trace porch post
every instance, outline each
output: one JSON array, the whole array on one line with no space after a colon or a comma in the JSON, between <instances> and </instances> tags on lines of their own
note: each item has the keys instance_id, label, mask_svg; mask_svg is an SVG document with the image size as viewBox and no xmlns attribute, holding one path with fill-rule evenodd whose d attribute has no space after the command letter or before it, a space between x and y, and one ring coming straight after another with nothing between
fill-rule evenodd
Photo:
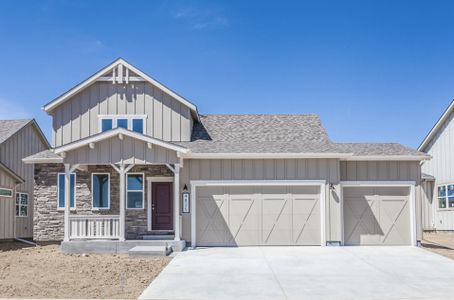
<instances>
[{"instance_id":1,"label":"porch post","mask_svg":"<svg viewBox=\"0 0 454 300\"><path fill-rule=\"evenodd\" d=\"M120 178L120 227L120 231L119 240L121 241L125 241L125 189L125 165L121 163L119 172Z\"/></svg>"},{"instance_id":2,"label":"porch post","mask_svg":"<svg viewBox=\"0 0 454 300\"><path fill-rule=\"evenodd\" d=\"M179 241L181 237L180 234L180 191L179 193L180 186L179 182L180 169L180 165L175 163L174 168L174 220L174 229L175 235L174 240Z\"/></svg>"},{"instance_id":3,"label":"porch post","mask_svg":"<svg viewBox=\"0 0 454 300\"><path fill-rule=\"evenodd\" d=\"M69 218L70 214L70 180L71 168L70 164L65 164L64 184L65 188L64 193L64 241L66 242L70 240L70 222Z\"/></svg>"}]
</instances>

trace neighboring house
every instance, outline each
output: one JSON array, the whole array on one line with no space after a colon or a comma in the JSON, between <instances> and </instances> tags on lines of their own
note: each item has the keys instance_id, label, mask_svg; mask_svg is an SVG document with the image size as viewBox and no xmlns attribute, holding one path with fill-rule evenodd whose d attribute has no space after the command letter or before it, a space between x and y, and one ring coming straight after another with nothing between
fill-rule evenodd
<instances>
[{"instance_id":1,"label":"neighboring house","mask_svg":"<svg viewBox=\"0 0 454 300\"><path fill-rule=\"evenodd\" d=\"M27 165L22 162L23 158L50 148L50 146L35 120L31 119L25 120L0 120L0 239L27 238L33 238L33 208L34 170L32 165Z\"/></svg>"},{"instance_id":2,"label":"neighboring house","mask_svg":"<svg viewBox=\"0 0 454 300\"><path fill-rule=\"evenodd\" d=\"M154 243L165 242L180 250L186 242L193 246L296 245L416 245L422 236L421 219L421 181L420 162L429 158L425 154L398 144L341 144L331 142L317 115L200 115L195 105L123 60L119 59L43 107L53 119L52 148L24 159L35 166L35 195L36 201L34 238L39 241L63 240L62 248L68 252L89 245L117 251L128 249L141 239L154 239Z\"/></svg>"},{"instance_id":3,"label":"neighboring house","mask_svg":"<svg viewBox=\"0 0 454 300\"><path fill-rule=\"evenodd\" d=\"M454 124L453 120L454 116L454 100L445 111L424 139L418 150L426 153L433 158L422 165L422 169L424 182L425 198L423 202L423 230L454 230Z\"/></svg>"}]
</instances>

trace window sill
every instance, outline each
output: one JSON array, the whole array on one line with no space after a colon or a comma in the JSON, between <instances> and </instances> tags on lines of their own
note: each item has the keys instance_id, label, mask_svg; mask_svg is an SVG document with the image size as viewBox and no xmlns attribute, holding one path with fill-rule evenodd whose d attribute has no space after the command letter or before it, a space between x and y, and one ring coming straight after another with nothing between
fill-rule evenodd
<instances>
[{"instance_id":1,"label":"window sill","mask_svg":"<svg viewBox=\"0 0 454 300\"><path fill-rule=\"evenodd\" d=\"M142 208L125 208L128 210L144 210L143 206Z\"/></svg>"},{"instance_id":2,"label":"window sill","mask_svg":"<svg viewBox=\"0 0 454 300\"><path fill-rule=\"evenodd\" d=\"M28 216L14 216L17 218L28 218Z\"/></svg>"},{"instance_id":3,"label":"window sill","mask_svg":"<svg viewBox=\"0 0 454 300\"><path fill-rule=\"evenodd\" d=\"M110 207L106 207L108 208L93 208L90 210L95 211L105 211L110 210Z\"/></svg>"},{"instance_id":4,"label":"window sill","mask_svg":"<svg viewBox=\"0 0 454 300\"><path fill-rule=\"evenodd\" d=\"M445 212L454 211L454 208L439 208L438 207L437 212L444 212L447 211Z\"/></svg>"},{"instance_id":5,"label":"window sill","mask_svg":"<svg viewBox=\"0 0 454 300\"><path fill-rule=\"evenodd\" d=\"M57 208L57 211L65 211L65 208ZM74 208L70 208L70 211L75 211L78 209Z\"/></svg>"}]
</instances>

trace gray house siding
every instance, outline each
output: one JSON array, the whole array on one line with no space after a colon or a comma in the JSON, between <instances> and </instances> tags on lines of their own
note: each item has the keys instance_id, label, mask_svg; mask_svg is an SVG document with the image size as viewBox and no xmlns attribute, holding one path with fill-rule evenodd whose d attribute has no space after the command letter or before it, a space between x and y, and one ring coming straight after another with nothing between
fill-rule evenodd
<instances>
[{"instance_id":1,"label":"gray house siding","mask_svg":"<svg viewBox=\"0 0 454 300\"><path fill-rule=\"evenodd\" d=\"M19 192L27 193L29 198L28 215L27 217L16 217L16 237L32 237L33 231L33 191L34 169L33 165L25 164L22 161L23 158L33 154L44 150L48 148L47 145L38 132L33 123L30 123L16 133L2 144L0 146L0 161L26 181L22 184L17 185L16 191ZM13 215L15 217L15 211Z\"/></svg>"},{"instance_id":2,"label":"gray house siding","mask_svg":"<svg viewBox=\"0 0 454 300\"><path fill-rule=\"evenodd\" d=\"M335 159L208 159L204 160L196 159L190 159L184 161L184 166L181 170L180 189L180 196L184 185L190 186L190 180L326 180L328 183L339 184L339 161ZM340 208L338 198L335 192L330 192L328 187L326 193L327 196L326 215L331 217L326 219L327 237L328 240L340 240L341 234L339 226L337 225L340 220ZM182 217L182 238L187 241L191 241L191 213L185 213Z\"/></svg>"},{"instance_id":3,"label":"gray house siding","mask_svg":"<svg viewBox=\"0 0 454 300\"><path fill-rule=\"evenodd\" d=\"M192 116L189 108L163 91L146 82L137 82L126 84L113 84L109 82L97 82L67 101L53 111L53 121L52 144L56 147L99 133L99 115L146 115L146 134L165 141L189 141L191 136L192 122Z\"/></svg>"},{"instance_id":4,"label":"gray house siding","mask_svg":"<svg viewBox=\"0 0 454 300\"><path fill-rule=\"evenodd\" d=\"M161 163L161 164L170 163L175 163L179 161L177 157L176 152L156 145L153 145L150 150L145 142L126 136L121 140L117 137L104 140L96 143L94 149L84 146L69 152L65 160L67 163L74 164L103 164L118 163L122 161L127 164Z\"/></svg>"},{"instance_id":5,"label":"gray house siding","mask_svg":"<svg viewBox=\"0 0 454 300\"><path fill-rule=\"evenodd\" d=\"M439 209L437 195L437 186L445 184L454 184L454 122L452 121L454 117L454 113L451 113L432 139L430 143L422 150L433 157L432 159L423 163L422 168L422 172L435 177L435 184L426 184L426 190L427 197L425 203L425 216L423 226L425 230L454 230L454 209Z\"/></svg>"}]
</instances>

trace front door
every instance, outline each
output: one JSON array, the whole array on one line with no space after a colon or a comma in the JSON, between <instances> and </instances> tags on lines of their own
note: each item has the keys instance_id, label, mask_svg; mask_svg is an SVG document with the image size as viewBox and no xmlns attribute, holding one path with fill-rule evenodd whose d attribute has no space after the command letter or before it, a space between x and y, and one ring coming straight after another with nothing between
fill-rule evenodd
<instances>
[{"instance_id":1,"label":"front door","mask_svg":"<svg viewBox=\"0 0 454 300\"><path fill-rule=\"evenodd\" d=\"M172 188L173 183L169 182L152 182L152 230L173 230L173 221Z\"/></svg>"}]
</instances>

